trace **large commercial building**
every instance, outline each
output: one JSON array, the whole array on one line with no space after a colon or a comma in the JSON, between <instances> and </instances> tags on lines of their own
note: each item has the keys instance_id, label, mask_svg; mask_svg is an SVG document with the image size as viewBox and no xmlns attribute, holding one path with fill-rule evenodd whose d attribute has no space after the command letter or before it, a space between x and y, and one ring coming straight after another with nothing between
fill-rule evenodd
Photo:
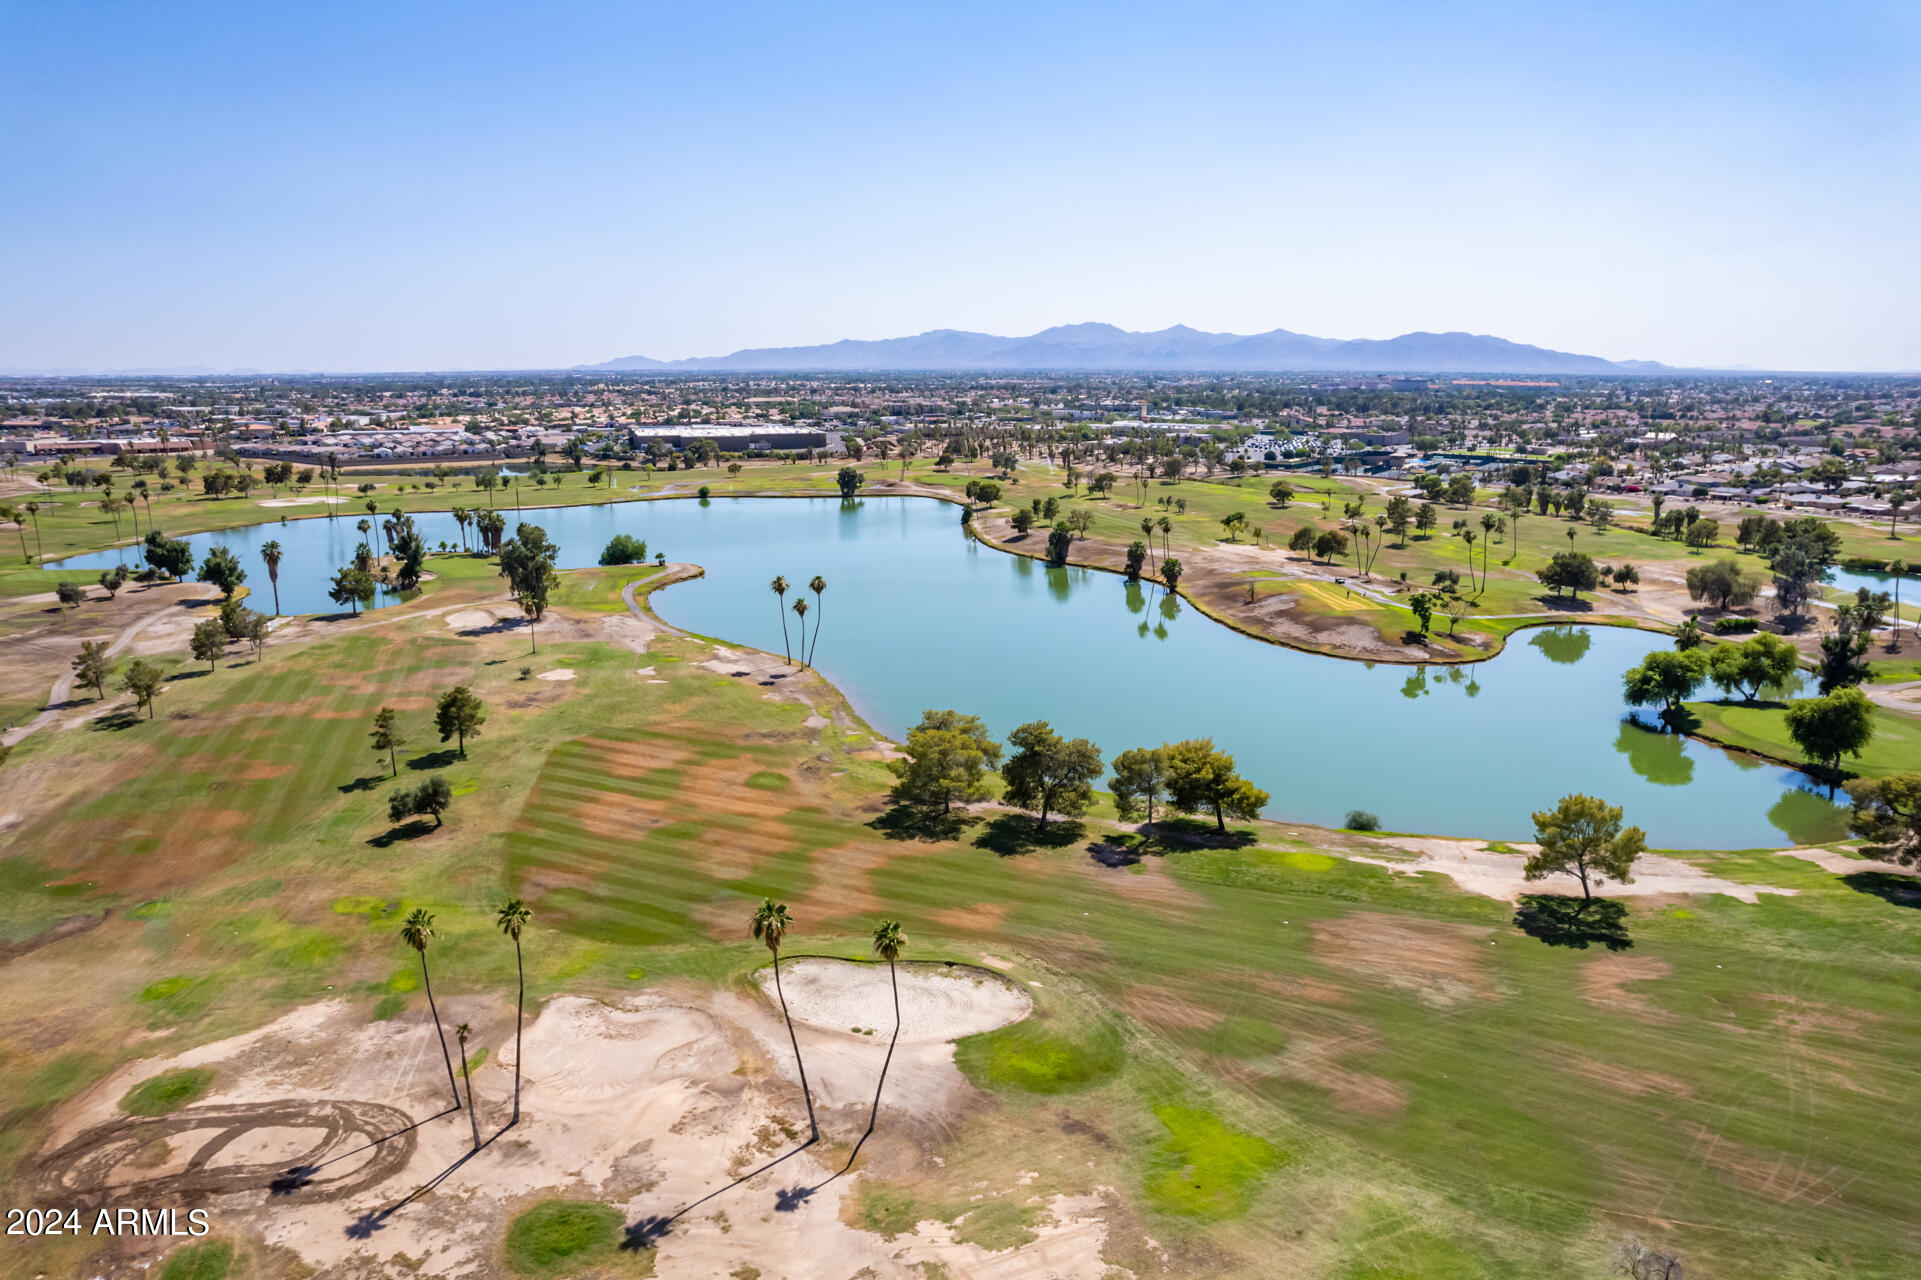
<instances>
[{"instance_id":1,"label":"large commercial building","mask_svg":"<svg viewBox=\"0 0 1921 1280\"><path fill-rule=\"evenodd\" d=\"M817 428L777 424L724 423L677 426L637 426L629 429L629 442L636 450L643 450L657 440L679 451L697 440L712 440L723 452L756 452L786 449L825 448L828 443L828 433Z\"/></svg>"}]
</instances>

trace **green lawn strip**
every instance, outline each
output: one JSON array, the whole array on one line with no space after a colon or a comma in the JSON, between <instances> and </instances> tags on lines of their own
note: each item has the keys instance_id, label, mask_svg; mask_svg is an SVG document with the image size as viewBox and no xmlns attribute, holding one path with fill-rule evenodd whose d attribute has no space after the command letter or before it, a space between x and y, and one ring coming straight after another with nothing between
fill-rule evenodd
<instances>
[{"instance_id":1,"label":"green lawn strip","mask_svg":"<svg viewBox=\"0 0 1921 1280\"><path fill-rule=\"evenodd\" d=\"M503 1254L509 1271L518 1276L539 1277L575 1276L596 1270L625 1274L651 1274L652 1251L625 1254L621 1251L623 1216L618 1208L604 1203L555 1199L539 1202L516 1216L507 1229Z\"/></svg>"},{"instance_id":2,"label":"green lawn strip","mask_svg":"<svg viewBox=\"0 0 1921 1280\"><path fill-rule=\"evenodd\" d=\"M1687 702L1686 709L1700 723L1696 732L1707 739L1797 766L1804 762L1803 754L1787 733L1785 707L1777 703ZM1921 771L1921 719L1876 705L1873 718L1874 736L1860 756L1843 758L1844 771L1858 776L1883 777L1895 773Z\"/></svg>"},{"instance_id":3,"label":"green lawn strip","mask_svg":"<svg viewBox=\"0 0 1921 1280\"><path fill-rule=\"evenodd\" d=\"M199 1068L170 1071L152 1077L133 1088L120 1101L121 1109L131 1114L145 1116L156 1116L169 1113L198 1100L211 1088L215 1073L210 1069Z\"/></svg>"}]
</instances>

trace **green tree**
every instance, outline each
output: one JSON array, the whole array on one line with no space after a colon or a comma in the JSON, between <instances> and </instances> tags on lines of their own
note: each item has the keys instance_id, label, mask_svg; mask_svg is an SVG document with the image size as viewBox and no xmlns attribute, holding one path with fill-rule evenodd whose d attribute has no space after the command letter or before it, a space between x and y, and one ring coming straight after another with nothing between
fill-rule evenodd
<instances>
[{"instance_id":1,"label":"green tree","mask_svg":"<svg viewBox=\"0 0 1921 1280\"><path fill-rule=\"evenodd\" d=\"M605 545L598 562L602 567L645 563L647 559L647 545L645 541L625 533L616 535Z\"/></svg>"},{"instance_id":2,"label":"green tree","mask_svg":"<svg viewBox=\"0 0 1921 1280\"><path fill-rule=\"evenodd\" d=\"M78 682L95 690L96 698L104 699L106 681L109 674L110 662L107 642L84 640L81 644L79 654L72 659L71 666Z\"/></svg>"},{"instance_id":3,"label":"green tree","mask_svg":"<svg viewBox=\"0 0 1921 1280\"><path fill-rule=\"evenodd\" d=\"M1417 509L1415 513L1415 526L1417 530L1425 534L1430 533L1437 526L1439 518L1439 510L1433 502L1424 502Z\"/></svg>"},{"instance_id":4,"label":"green tree","mask_svg":"<svg viewBox=\"0 0 1921 1280\"><path fill-rule=\"evenodd\" d=\"M852 500L864 484L864 475L853 466L843 466L837 472L836 481L842 500Z\"/></svg>"},{"instance_id":5,"label":"green tree","mask_svg":"<svg viewBox=\"0 0 1921 1280\"><path fill-rule=\"evenodd\" d=\"M465 685L459 685L442 695L436 707L436 725L441 741L456 738L458 754L465 759L464 741L468 737L478 737L487 718L487 712L481 699Z\"/></svg>"},{"instance_id":6,"label":"green tree","mask_svg":"<svg viewBox=\"0 0 1921 1280\"><path fill-rule=\"evenodd\" d=\"M212 584L219 588L225 598L231 599L247 575L230 549L224 546L217 546L210 549L200 565L196 580Z\"/></svg>"},{"instance_id":7,"label":"green tree","mask_svg":"<svg viewBox=\"0 0 1921 1280\"><path fill-rule=\"evenodd\" d=\"M1746 569L1733 557L1689 568L1686 573L1686 587L1691 599L1706 602L1710 607L1723 611L1748 604L1757 596L1762 584L1760 573Z\"/></svg>"},{"instance_id":8,"label":"green tree","mask_svg":"<svg viewBox=\"0 0 1921 1280\"><path fill-rule=\"evenodd\" d=\"M426 958L427 945L436 934L434 927L435 915L424 908L415 908L405 919L400 934L403 943L415 950L419 958L423 982L445 1062L453 1099L453 1110L461 1107L460 1093L455 1080L444 1031L438 1018L437 1009L431 989L430 975Z\"/></svg>"},{"instance_id":9,"label":"green tree","mask_svg":"<svg viewBox=\"0 0 1921 1280\"><path fill-rule=\"evenodd\" d=\"M280 613L277 590L278 572L284 553L277 540L270 540L262 545L260 553L270 578L274 599L274 611L276 618Z\"/></svg>"},{"instance_id":10,"label":"green tree","mask_svg":"<svg viewBox=\"0 0 1921 1280\"><path fill-rule=\"evenodd\" d=\"M152 568L176 581L182 580L193 567L193 557L190 545L184 540L167 538L163 532L150 528L143 545L144 558Z\"/></svg>"},{"instance_id":11,"label":"green tree","mask_svg":"<svg viewBox=\"0 0 1921 1280\"><path fill-rule=\"evenodd\" d=\"M1026 507L1015 509L1009 520L1017 534L1024 536L1031 530L1034 520L1033 513Z\"/></svg>"},{"instance_id":12,"label":"green tree","mask_svg":"<svg viewBox=\"0 0 1921 1280\"><path fill-rule=\"evenodd\" d=\"M951 812L952 802L982 799L987 793L986 772L1000 763L1002 752L978 717L947 710L925 710L920 722L909 731L904 747L905 757L888 763L898 780L894 795L899 802L926 808L938 807L943 813Z\"/></svg>"},{"instance_id":13,"label":"green tree","mask_svg":"<svg viewBox=\"0 0 1921 1280\"><path fill-rule=\"evenodd\" d=\"M1234 511L1221 518L1220 523L1230 542L1238 542L1238 531L1247 524L1247 518L1244 512Z\"/></svg>"},{"instance_id":14,"label":"green tree","mask_svg":"<svg viewBox=\"0 0 1921 1280\"><path fill-rule=\"evenodd\" d=\"M1330 564L1345 555L1348 549L1348 537L1338 530L1327 530L1317 533L1313 547L1314 556Z\"/></svg>"},{"instance_id":15,"label":"green tree","mask_svg":"<svg viewBox=\"0 0 1921 1280\"><path fill-rule=\"evenodd\" d=\"M1315 528L1310 525L1304 525L1294 530L1288 541L1288 550L1309 555L1313 554L1315 542Z\"/></svg>"},{"instance_id":16,"label":"green tree","mask_svg":"<svg viewBox=\"0 0 1921 1280\"><path fill-rule=\"evenodd\" d=\"M1683 703L1694 694L1709 672L1708 658L1699 650L1650 652L1639 665L1629 669L1623 676L1624 696L1629 706L1659 706L1662 720L1672 726L1677 720Z\"/></svg>"},{"instance_id":17,"label":"green tree","mask_svg":"<svg viewBox=\"0 0 1921 1280\"><path fill-rule=\"evenodd\" d=\"M328 594L335 604L349 604L352 613L357 615L360 607L370 607L376 593L375 584L370 572L350 564L337 571L330 586Z\"/></svg>"},{"instance_id":18,"label":"green tree","mask_svg":"<svg viewBox=\"0 0 1921 1280\"><path fill-rule=\"evenodd\" d=\"M1295 489L1290 483L1284 480L1276 480L1270 487L1270 499L1278 508L1285 509L1295 497Z\"/></svg>"},{"instance_id":19,"label":"green tree","mask_svg":"<svg viewBox=\"0 0 1921 1280\"><path fill-rule=\"evenodd\" d=\"M1044 720L1021 725L1009 734L1008 743L1014 752L1001 767L1006 802L1015 808L1037 813L1039 825L1044 827L1051 812L1071 818L1083 814L1093 799L1092 783L1102 774L1102 762L1097 746L1087 739L1063 739Z\"/></svg>"},{"instance_id":20,"label":"green tree","mask_svg":"<svg viewBox=\"0 0 1921 1280\"><path fill-rule=\"evenodd\" d=\"M1050 530L1048 542L1048 562L1057 567L1066 564L1072 545L1072 532L1067 523L1056 521Z\"/></svg>"},{"instance_id":21,"label":"green tree","mask_svg":"<svg viewBox=\"0 0 1921 1280\"><path fill-rule=\"evenodd\" d=\"M523 931L531 919L531 911L521 898L515 897L503 904L496 912L496 926L514 941L518 984L516 1016L515 1059L515 1085L512 1123L517 1123L520 1117L520 1087L522 1071L522 1054L521 1050L525 992L524 965L521 941Z\"/></svg>"},{"instance_id":22,"label":"green tree","mask_svg":"<svg viewBox=\"0 0 1921 1280\"><path fill-rule=\"evenodd\" d=\"M399 823L412 816L432 816L436 829L442 825L442 815L451 804L451 789L445 778L437 775L427 779L415 788L399 788L389 797L389 817L392 822Z\"/></svg>"},{"instance_id":23,"label":"green tree","mask_svg":"<svg viewBox=\"0 0 1921 1280\"><path fill-rule=\"evenodd\" d=\"M1147 545L1142 540L1135 540L1130 545L1126 554L1126 579L1130 582L1137 582L1141 578L1148 553Z\"/></svg>"},{"instance_id":24,"label":"green tree","mask_svg":"<svg viewBox=\"0 0 1921 1280\"><path fill-rule=\"evenodd\" d=\"M819 1140L818 1126L802 1059L790 1014L784 998L780 969L780 947L785 935L792 927L792 916L787 904L768 898L763 900L752 919L752 936L766 945L771 953L777 992L795 1056L810 1122L811 1141Z\"/></svg>"},{"instance_id":25,"label":"green tree","mask_svg":"<svg viewBox=\"0 0 1921 1280\"><path fill-rule=\"evenodd\" d=\"M1799 701L1790 705L1786 714L1786 727L1790 737L1809 760L1817 763L1827 775L1830 797L1835 791L1842 755L1858 755L1871 742L1874 732L1872 704L1858 687L1847 686L1821 697Z\"/></svg>"},{"instance_id":26,"label":"green tree","mask_svg":"<svg viewBox=\"0 0 1921 1280\"><path fill-rule=\"evenodd\" d=\"M1798 665L1798 653L1793 645L1773 634L1763 632L1739 644L1720 644L1709 655L1709 677L1728 696L1739 690L1746 701L1756 702L1763 687L1783 685L1794 673Z\"/></svg>"},{"instance_id":27,"label":"green tree","mask_svg":"<svg viewBox=\"0 0 1921 1280\"><path fill-rule=\"evenodd\" d=\"M530 623L530 641L533 651L537 653L537 638L534 631L547 606L551 591L559 584L555 567L559 548L549 541L542 527L521 522L517 527L515 537L501 547L499 555L499 572L508 579L510 590Z\"/></svg>"},{"instance_id":28,"label":"green tree","mask_svg":"<svg viewBox=\"0 0 1921 1280\"><path fill-rule=\"evenodd\" d=\"M1429 635L1434 608L1439 597L1426 592L1417 592L1408 600L1409 607L1416 617L1420 625L1420 635L1425 636Z\"/></svg>"},{"instance_id":29,"label":"green tree","mask_svg":"<svg viewBox=\"0 0 1921 1280\"><path fill-rule=\"evenodd\" d=\"M135 698L137 708L146 710L151 721L153 717L153 701L165 682L160 668L143 658L136 658L123 673L121 689Z\"/></svg>"},{"instance_id":30,"label":"green tree","mask_svg":"<svg viewBox=\"0 0 1921 1280\"><path fill-rule=\"evenodd\" d=\"M1216 819L1218 831L1224 834L1227 815L1244 820L1257 819L1271 797L1237 774L1233 755L1217 750L1210 738L1187 740L1163 746L1170 806L1184 813L1211 812Z\"/></svg>"},{"instance_id":31,"label":"green tree","mask_svg":"<svg viewBox=\"0 0 1921 1280\"><path fill-rule=\"evenodd\" d=\"M1820 694L1829 694L1840 688L1863 683L1871 673L1865 658L1870 645L1870 629L1863 625L1862 611L1853 605L1843 604L1834 609L1834 628L1820 638L1821 655L1817 667Z\"/></svg>"},{"instance_id":32,"label":"green tree","mask_svg":"<svg viewBox=\"0 0 1921 1280\"><path fill-rule=\"evenodd\" d=\"M1859 779L1849 783L1847 789L1851 802L1850 829L1856 836L1880 846L1882 856L1907 865L1921 864L1921 773L1903 773L1880 779Z\"/></svg>"},{"instance_id":33,"label":"green tree","mask_svg":"<svg viewBox=\"0 0 1921 1280\"><path fill-rule=\"evenodd\" d=\"M210 662L210 670L217 670L217 661L224 653L228 638L225 627L218 619L208 619L195 626L191 634L190 646L193 658Z\"/></svg>"},{"instance_id":34,"label":"green tree","mask_svg":"<svg viewBox=\"0 0 1921 1280\"><path fill-rule=\"evenodd\" d=\"M1413 521L1413 508L1410 499L1403 495L1396 495L1388 500L1385 510L1387 527L1399 537L1403 549L1405 549L1408 533Z\"/></svg>"},{"instance_id":35,"label":"green tree","mask_svg":"<svg viewBox=\"0 0 1921 1280\"><path fill-rule=\"evenodd\" d=\"M1161 567L1161 577L1169 591L1177 591L1183 571L1183 567L1179 559L1170 557L1164 560Z\"/></svg>"},{"instance_id":36,"label":"green tree","mask_svg":"<svg viewBox=\"0 0 1921 1280\"><path fill-rule=\"evenodd\" d=\"M1600 582L1598 565L1587 553L1571 551L1554 552L1549 563L1536 573L1541 583L1558 593L1564 589L1570 591L1577 600L1581 590L1597 590Z\"/></svg>"},{"instance_id":37,"label":"green tree","mask_svg":"<svg viewBox=\"0 0 1921 1280\"><path fill-rule=\"evenodd\" d=\"M1114 797L1117 812L1123 820L1132 821L1139 817L1150 826L1153 822L1154 808L1166 790L1166 760L1163 748L1134 748L1122 752L1112 761L1113 774L1108 786Z\"/></svg>"},{"instance_id":38,"label":"green tree","mask_svg":"<svg viewBox=\"0 0 1921 1280\"><path fill-rule=\"evenodd\" d=\"M397 728L397 713L393 708L382 706L374 718L374 728L371 732L372 745L376 752L386 752L389 756L392 776L397 777L397 748L407 742Z\"/></svg>"},{"instance_id":39,"label":"green tree","mask_svg":"<svg viewBox=\"0 0 1921 1280\"><path fill-rule=\"evenodd\" d=\"M1623 810L1595 797L1577 794L1563 796L1554 810L1533 813L1538 849L1523 865L1524 879L1534 882L1562 872L1577 876L1583 889L1584 905L1592 900L1590 880L1612 880L1623 885L1633 883L1632 866L1645 848L1645 834L1639 827L1622 827Z\"/></svg>"}]
</instances>

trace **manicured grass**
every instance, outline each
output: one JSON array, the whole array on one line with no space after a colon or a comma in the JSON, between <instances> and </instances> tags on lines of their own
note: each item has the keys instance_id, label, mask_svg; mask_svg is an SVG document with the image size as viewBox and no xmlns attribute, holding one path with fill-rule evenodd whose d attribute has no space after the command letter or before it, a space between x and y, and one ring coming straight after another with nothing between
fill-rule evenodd
<instances>
[{"instance_id":1,"label":"manicured grass","mask_svg":"<svg viewBox=\"0 0 1921 1280\"><path fill-rule=\"evenodd\" d=\"M508 1228L505 1244L505 1258L508 1268L516 1275L540 1277L581 1274L585 1269L617 1262L623 1219L619 1210L607 1204L548 1199L519 1214Z\"/></svg>"},{"instance_id":2,"label":"manicured grass","mask_svg":"<svg viewBox=\"0 0 1921 1280\"><path fill-rule=\"evenodd\" d=\"M1246 1211L1261 1178L1284 1162L1281 1150L1262 1138L1236 1131L1208 1112L1178 1105L1156 1106L1154 1113L1167 1132L1155 1150L1146 1179L1147 1196L1154 1207L1165 1213L1206 1218L1235 1218Z\"/></svg>"},{"instance_id":3,"label":"manicured grass","mask_svg":"<svg viewBox=\"0 0 1921 1280\"><path fill-rule=\"evenodd\" d=\"M199 1068L166 1072L144 1081L126 1094L120 1101L121 1109L135 1115L154 1116L166 1114L197 1101L211 1088L215 1074L211 1069Z\"/></svg>"},{"instance_id":4,"label":"manicured grass","mask_svg":"<svg viewBox=\"0 0 1921 1280\"><path fill-rule=\"evenodd\" d=\"M1787 733L1785 705L1769 703L1714 702L1689 702L1685 707L1699 722L1699 732L1719 742L1792 762L1803 760L1802 752ZM1902 772L1921 772L1921 721L1877 706L1873 714L1874 736L1859 757L1843 757L1843 770L1857 776L1880 777Z\"/></svg>"},{"instance_id":5,"label":"manicured grass","mask_svg":"<svg viewBox=\"0 0 1921 1280\"><path fill-rule=\"evenodd\" d=\"M235 1250L232 1243L224 1240L207 1240L180 1247L168 1255L158 1274L160 1280L226 1280L235 1261Z\"/></svg>"},{"instance_id":6,"label":"manicured grass","mask_svg":"<svg viewBox=\"0 0 1921 1280\"><path fill-rule=\"evenodd\" d=\"M1054 1029L1045 1018L1031 1019L961 1041L956 1054L957 1064L978 1086L1016 1090L1037 1094L1055 1094L1083 1089L1110 1078L1121 1066L1125 1055L1119 1031L1112 1025L1100 1025L1085 1031Z\"/></svg>"},{"instance_id":7,"label":"manicured grass","mask_svg":"<svg viewBox=\"0 0 1921 1280\"><path fill-rule=\"evenodd\" d=\"M524 895L536 913L526 948L530 1002L564 991L620 997L638 980L739 984L765 959L745 923L762 895L794 905L793 950L859 952L878 918L901 919L919 956L1001 957L1036 997L1033 1019L959 1044L956 1061L987 1096L934 1145L944 1162L888 1175L914 1205L981 1209L1027 1170L1033 1197L1116 1188L1123 1214L1154 1215L1153 1238L1182 1253L1175 1273L1267 1275L1276 1249L1299 1248L1327 1275L1595 1275L1613 1238L1629 1231L1679 1248L1693 1274L1899 1277L1918 1251L1921 1118L1902 1105L1921 1046L1921 916L1873 876L1845 877L1769 851L1681 855L1712 873L1794 894L1627 902L1628 953L1547 945L1519 932L1510 904L1339 856L1357 838L1262 824L1244 849L1173 844L1132 873L1097 866L1087 845L1113 829L1096 816L1075 839L1004 858L985 843L989 814L949 839L893 839L879 819L889 776L826 688L808 691L830 726L808 729L809 708L697 669L698 643L661 639L646 655L664 685L634 679L635 655L600 644L555 644L553 660L578 671L567 684L516 681L524 640L451 634L439 618L400 617L172 683L156 721L28 737L0 776L0 811L22 813L8 840L44 859L21 882L90 885L87 900L128 904L90 934L34 953L35 982L9 990L10 1014L37 1032L0 1041L0 1070L25 1083L0 1122L0 1175L9 1175L44 1136L50 1108L150 1047L128 1034L152 1026L180 1047L253 1028L292 1007L335 996L392 1017L417 969L395 933L415 905L437 912L433 980L450 995L511 990L515 965L490 919L502 897ZM460 791L443 832L391 839L386 793L437 771ZM431 730L433 696L456 682L471 684L492 712L464 761ZM402 708L401 780L372 758L366 735L381 704ZM1011 1194L981 1229L1032 1230ZM612 1254L562 1257L550 1275L624 1264ZM30 788L50 776L86 802L48 803ZM1632 980L1604 977L1622 959L1638 965ZM910 1216L877 1203L877 1222Z\"/></svg>"}]
</instances>

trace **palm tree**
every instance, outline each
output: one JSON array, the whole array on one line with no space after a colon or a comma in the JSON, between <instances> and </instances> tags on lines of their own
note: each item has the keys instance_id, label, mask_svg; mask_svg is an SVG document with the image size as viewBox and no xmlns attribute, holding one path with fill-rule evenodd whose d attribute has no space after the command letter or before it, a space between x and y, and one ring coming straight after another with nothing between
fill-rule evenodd
<instances>
[{"instance_id":1,"label":"palm tree","mask_svg":"<svg viewBox=\"0 0 1921 1280\"><path fill-rule=\"evenodd\" d=\"M1475 572L1473 563L1474 555L1474 546L1478 538L1478 536L1473 529L1463 529L1460 535L1467 548L1467 565L1470 575L1470 587L1474 587Z\"/></svg>"},{"instance_id":2,"label":"palm tree","mask_svg":"<svg viewBox=\"0 0 1921 1280\"><path fill-rule=\"evenodd\" d=\"M874 931L872 937L873 951L888 961L895 1016L895 1027L879 1080L867 1132L871 1134L876 1124L879 1104L886 1074L900 1033L901 1019L898 991L896 961L909 942L898 921L888 920L881 923Z\"/></svg>"},{"instance_id":3,"label":"palm tree","mask_svg":"<svg viewBox=\"0 0 1921 1280\"><path fill-rule=\"evenodd\" d=\"M467 1041L472 1032L470 1025L464 1022L457 1026L456 1031L457 1042L462 1051L462 1078L466 1085L467 1093L467 1108L469 1112L473 1141L473 1149L478 1150L480 1146L480 1138L478 1130L477 1115L471 1081L468 1056L466 1050Z\"/></svg>"},{"instance_id":4,"label":"palm tree","mask_svg":"<svg viewBox=\"0 0 1921 1280\"><path fill-rule=\"evenodd\" d=\"M519 992L517 1001L515 1052L515 1077L513 1121L517 1122L520 1117L521 1044L522 1012L524 1008L524 966L522 958L521 939L522 930L531 918L531 912L522 899L515 897L504 904L497 910L497 924L501 931L513 939L516 952L517 973L519 977Z\"/></svg>"},{"instance_id":5,"label":"palm tree","mask_svg":"<svg viewBox=\"0 0 1921 1280\"><path fill-rule=\"evenodd\" d=\"M811 1141L819 1138L817 1122L793 1025L785 1000L780 975L780 945L785 933L792 925L792 917L787 905L768 898L757 909L752 921L752 936L767 945L772 953L777 992L795 1054L810 1123ZM805 606L805 600L797 601L797 608Z\"/></svg>"},{"instance_id":6,"label":"palm tree","mask_svg":"<svg viewBox=\"0 0 1921 1280\"><path fill-rule=\"evenodd\" d=\"M24 504L22 508L31 519L33 524L36 537L36 555L44 561L44 546L41 531L38 524L37 514L41 504L30 500Z\"/></svg>"},{"instance_id":7,"label":"palm tree","mask_svg":"<svg viewBox=\"0 0 1921 1280\"><path fill-rule=\"evenodd\" d=\"M815 597L815 607L817 611L814 640L816 646L822 618L818 612L822 594L826 588L827 583L823 576L817 575L810 580L809 587ZM815 647L810 645L808 651L808 664L812 666L812 655Z\"/></svg>"},{"instance_id":8,"label":"palm tree","mask_svg":"<svg viewBox=\"0 0 1921 1280\"><path fill-rule=\"evenodd\" d=\"M1888 564L1888 572L1893 580L1893 608L1891 616L1890 650L1898 650L1900 642L1899 637L1900 622L1899 607L1899 588L1902 577L1909 571L1909 567L1905 561L1897 558Z\"/></svg>"},{"instance_id":9,"label":"palm tree","mask_svg":"<svg viewBox=\"0 0 1921 1280\"><path fill-rule=\"evenodd\" d=\"M783 631L783 643L786 660L791 664L791 648L785 619L786 615L784 596L789 587L787 580L782 576L776 576L770 584L770 588L777 596L777 606Z\"/></svg>"},{"instance_id":10,"label":"palm tree","mask_svg":"<svg viewBox=\"0 0 1921 1280\"><path fill-rule=\"evenodd\" d=\"M1499 520L1491 511L1483 514L1480 522L1483 531L1482 548L1482 588L1485 592L1488 572L1488 557L1492 542Z\"/></svg>"},{"instance_id":11,"label":"palm tree","mask_svg":"<svg viewBox=\"0 0 1921 1280\"><path fill-rule=\"evenodd\" d=\"M809 606L805 598L798 598L792 607L793 612L799 617L803 635L803 665L807 665L805 653L805 640L806 634L805 619Z\"/></svg>"},{"instance_id":12,"label":"palm tree","mask_svg":"<svg viewBox=\"0 0 1921 1280\"><path fill-rule=\"evenodd\" d=\"M416 950L419 955L424 985L446 1064L456 1110L460 1105L460 1094L454 1078L450 1055L446 1045L444 1032L438 1019L437 1010L431 990L431 984L425 956L428 940L436 935L433 927L434 915L423 908L416 908L406 918L400 935L404 943Z\"/></svg>"},{"instance_id":13,"label":"palm tree","mask_svg":"<svg viewBox=\"0 0 1921 1280\"><path fill-rule=\"evenodd\" d=\"M282 547L276 540L270 540L261 547L260 552L267 569L273 590L275 605L275 615L279 617L280 607L278 602L277 585L278 569L284 554Z\"/></svg>"},{"instance_id":14,"label":"palm tree","mask_svg":"<svg viewBox=\"0 0 1921 1280\"><path fill-rule=\"evenodd\" d=\"M1158 521L1158 527L1162 536L1164 553L1171 556L1171 545L1169 540L1171 532L1171 520L1166 516L1161 516Z\"/></svg>"}]
</instances>

